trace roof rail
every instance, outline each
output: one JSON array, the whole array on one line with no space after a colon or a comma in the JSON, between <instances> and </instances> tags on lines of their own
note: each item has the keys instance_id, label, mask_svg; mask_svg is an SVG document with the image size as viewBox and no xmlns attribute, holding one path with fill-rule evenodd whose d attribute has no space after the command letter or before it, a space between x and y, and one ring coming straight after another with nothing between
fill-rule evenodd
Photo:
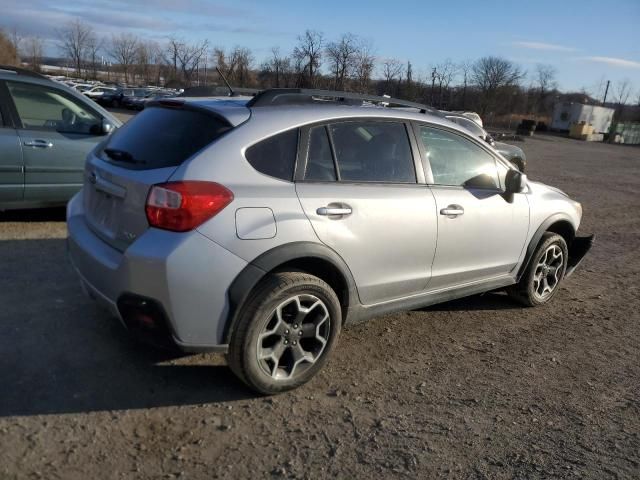
<instances>
[{"instance_id":1,"label":"roof rail","mask_svg":"<svg viewBox=\"0 0 640 480\"><path fill-rule=\"evenodd\" d=\"M18 67L5 65L0 65L0 72L5 73L10 73L18 75L28 76L38 78L47 79L47 77L39 73L33 71Z\"/></svg>"},{"instance_id":2,"label":"roof rail","mask_svg":"<svg viewBox=\"0 0 640 480\"><path fill-rule=\"evenodd\" d=\"M186 88L179 96L184 97L195 97L218 96L227 96L232 97L229 93L229 88L221 86L204 85L202 86L198 86ZM234 87L233 90L236 96L242 95L251 96L258 94L260 91L259 89L245 88L238 88Z\"/></svg>"},{"instance_id":3,"label":"roof rail","mask_svg":"<svg viewBox=\"0 0 640 480\"><path fill-rule=\"evenodd\" d=\"M340 103L348 105L361 105L369 103L382 105L388 107L395 107L414 108L420 111L420 113L430 113L438 116L442 116L438 110L426 105L414 102L383 96L379 96L347 92L325 90L307 89L287 88L266 89L259 93L247 103L247 107L256 107L282 105L295 105L328 102Z\"/></svg>"}]
</instances>

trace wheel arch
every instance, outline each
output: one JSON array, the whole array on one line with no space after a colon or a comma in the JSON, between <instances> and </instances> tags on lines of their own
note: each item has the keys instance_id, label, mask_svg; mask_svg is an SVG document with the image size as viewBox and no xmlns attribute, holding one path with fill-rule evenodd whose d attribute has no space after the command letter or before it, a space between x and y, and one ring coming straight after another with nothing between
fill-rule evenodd
<instances>
[{"instance_id":1,"label":"wheel arch","mask_svg":"<svg viewBox=\"0 0 640 480\"><path fill-rule=\"evenodd\" d=\"M318 277L330 285L337 295L342 307L342 323L346 322L351 308L358 303L357 291L354 279L347 265L337 253L324 245L311 242L296 242L276 247L260 255L245 267L236 278L231 285L228 292L229 304L229 312L223 334L223 343L228 343L236 325L243 306L255 288L267 274L279 271L299 271L308 273Z\"/></svg>"},{"instance_id":2,"label":"wheel arch","mask_svg":"<svg viewBox=\"0 0 640 480\"><path fill-rule=\"evenodd\" d=\"M524 273L528 266L544 233L549 232L557 233L564 238L569 248L575 236L576 230L573 224L568 216L564 214L554 214L542 222L532 237L527 248L524 260L519 269L516 278L517 283Z\"/></svg>"}]
</instances>

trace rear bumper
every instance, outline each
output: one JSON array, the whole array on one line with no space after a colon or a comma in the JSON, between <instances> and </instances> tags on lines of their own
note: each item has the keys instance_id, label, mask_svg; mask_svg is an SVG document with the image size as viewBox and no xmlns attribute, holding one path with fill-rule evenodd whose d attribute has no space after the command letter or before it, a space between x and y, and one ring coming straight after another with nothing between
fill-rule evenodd
<instances>
[{"instance_id":1,"label":"rear bumper","mask_svg":"<svg viewBox=\"0 0 640 480\"><path fill-rule=\"evenodd\" d=\"M225 351L227 347L223 342L224 327L228 317L229 305L227 290L235 278L245 266L246 262L197 232L177 233L150 228L123 252L113 248L98 237L90 230L85 221L80 193L70 201L67 208L68 242L69 257L80 278L86 292L104 306L127 326L130 320L122 310L122 298L133 296L148 299L157 303L164 315L168 332L177 346L186 351Z\"/></svg>"},{"instance_id":2,"label":"rear bumper","mask_svg":"<svg viewBox=\"0 0 640 480\"><path fill-rule=\"evenodd\" d=\"M569 277L575 270L582 261L591 248L595 239L595 235L594 234L587 236L576 236L571 243L569 250L569 257L565 277Z\"/></svg>"}]
</instances>

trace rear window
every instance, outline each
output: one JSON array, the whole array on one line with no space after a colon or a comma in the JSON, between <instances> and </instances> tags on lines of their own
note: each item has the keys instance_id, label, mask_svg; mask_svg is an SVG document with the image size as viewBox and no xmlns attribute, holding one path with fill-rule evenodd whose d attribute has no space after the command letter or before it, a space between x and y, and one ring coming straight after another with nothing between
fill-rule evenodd
<instances>
[{"instance_id":1,"label":"rear window","mask_svg":"<svg viewBox=\"0 0 640 480\"><path fill-rule=\"evenodd\" d=\"M297 128L273 136L252 146L247 149L246 154L247 159L254 169L266 175L289 181L293 181L293 176L297 153L298 137L299 133Z\"/></svg>"},{"instance_id":2,"label":"rear window","mask_svg":"<svg viewBox=\"0 0 640 480\"><path fill-rule=\"evenodd\" d=\"M177 166L208 145L232 127L224 121L206 113L192 110L156 107L151 107L142 111L114 133L101 151L101 158L108 162L115 163L125 168L141 170Z\"/></svg>"}]
</instances>

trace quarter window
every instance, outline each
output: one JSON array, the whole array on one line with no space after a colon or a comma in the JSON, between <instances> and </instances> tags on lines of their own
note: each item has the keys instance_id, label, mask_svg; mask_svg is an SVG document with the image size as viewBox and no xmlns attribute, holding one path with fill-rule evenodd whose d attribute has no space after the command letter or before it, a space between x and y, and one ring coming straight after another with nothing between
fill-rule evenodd
<instances>
[{"instance_id":1,"label":"quarter window","mask_svg":"<svg viewBox=\"0 0 640 480\"><path fill-rule=\"evenodd\" d=\"M442 130L421 125L420 132L421 139L424 145L433 176L435 184L497 189L499 185L496 166L493 156L472 142L459 135Z\"/></svg>"},{"instance_id":2,"label":"quarter window","mask_svg":"<svg viewBox=\"0 0 640 480\"><path fill-rule=\"evenodd\" d=\"M261 173L284 180L292 181L297 154L298 134L297 128L273 136L254 145L248 148L246 152L246 157L252 167Z\"/></svg>"},{"instance_id":3,"label":"quarter window","mask_svg":"<svg viewBox=\"0 0 640 480\"><path fill-rule=\"evenodd\" d=\"M404 124L396 122L365 121L335 123L329 126L334 146L340 181L365 182L416 183L415 170L408 135Z\"/></svg>"},{"instance_id":4,"label":"quarter window","mask_svg":"<svg viewBox=\"0 0 640 480\"><path fill-rule=\"evenodd\" d=\"M7 82L8 87L23 128L27 129L50 130L65 133L99 134L101 120L98 116L77 101L59 91L41 86L23 83Z\"/></svg>"}]
</instances>

